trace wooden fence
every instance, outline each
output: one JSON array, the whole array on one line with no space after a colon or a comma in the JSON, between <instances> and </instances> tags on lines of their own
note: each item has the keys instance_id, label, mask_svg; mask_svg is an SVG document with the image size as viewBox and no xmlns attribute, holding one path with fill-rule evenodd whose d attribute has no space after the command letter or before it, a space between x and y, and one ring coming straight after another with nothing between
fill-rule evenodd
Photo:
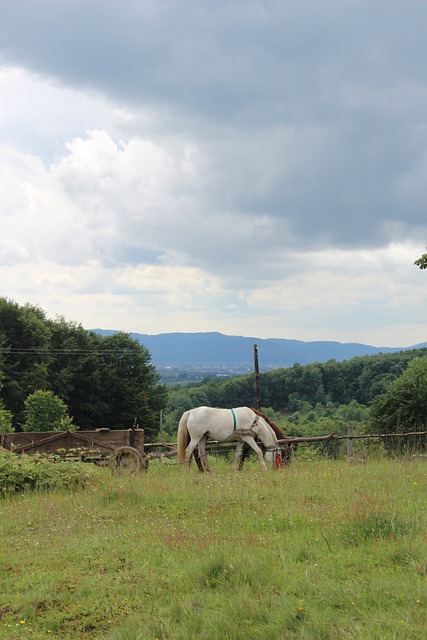
<instances>
[{"instance_id":1,"label":"wooden fence","mask_svg":"<svg viewBox=\"0 0 427 640\"><path fill-rule=\"evenodd\" d=\"M427 431L422 431L402 433L368 434L354 435L353 425L349 425L347 435L338 435L334 433L322 436L302 437L288 437L278 440L278 444L282 446L289 446L301 444L320 443L326 443L335 441L348 440L347 449L347 456L351 458L353 454L353 440L383 439L399 437L402 438L427 435ZM156 442L158 443L145 443L145 449L154 451L163 450L163 456L172 458L176 456L176 443ZM213 441L207 441L207 447L208 453L219 455L226 455L235 449L235 442L225 443L220 443Z\"/></svg>"},{"instance_id":2,"label":"wooden fence","mask_svg":"<svg viewBox=\"0 0 427 640\"><path fill-rule=\"evenodd\" d=\"M333 441L347 440L347 455L350 459L353 455L353 444L354 440L362 440L377 439L377 440L393 438L406 438L427 435L427 431L421 431L401 433L368 434L355 435L353 425L349 425L347 435L338 435L334 433L325 436L303 437L291 437L278 440L280 445L293 445L310 443L323 442L327 443Z\"/></svg>"}]
</instances>

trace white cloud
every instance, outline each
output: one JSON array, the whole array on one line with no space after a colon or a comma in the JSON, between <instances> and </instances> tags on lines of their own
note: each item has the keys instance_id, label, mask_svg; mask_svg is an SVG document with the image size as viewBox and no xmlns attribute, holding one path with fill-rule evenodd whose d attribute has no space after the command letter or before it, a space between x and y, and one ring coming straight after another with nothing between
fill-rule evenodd
<instances>
[{"instance_id":1,"label":"white cloud","mask_svg":"<svg viewBox=\"0 0 427 640\"><path fill-rule=\"evenodd\" d=\"M98 326L144 332L213 330L264 337L360 341L393 346L425 341L425 274L412 265L427 244L426 189L427 125L423 106L427 91L422 61L426 52L421 3L390 4L385 21L381 3L352 3L338 9L330 2L295 4L188 2L179 8L159 3L64 3L24 1L27 21L18 20L14 2L5 7L0 26L0 62L0 90L7 98L0 106L0 295L39 304L49 315L62 314L89 327Z\"/></svg>"}]
</instances>

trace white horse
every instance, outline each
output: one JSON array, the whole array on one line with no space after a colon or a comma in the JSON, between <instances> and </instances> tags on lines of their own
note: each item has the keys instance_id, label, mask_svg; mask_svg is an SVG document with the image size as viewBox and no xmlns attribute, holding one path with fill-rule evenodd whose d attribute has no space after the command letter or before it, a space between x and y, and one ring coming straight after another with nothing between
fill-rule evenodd
<instances>
[{"instance_id":1,"label":"white horse","mask_svg":"<svg viewBox=\"0 0 427 640\"><path fill-rule=\"evenodd\" d=\"M221 442L237 442L235 461L235 469L238 469L243 446L246 442L256 454L262 468L266 469L266 459L272 466L275 452L278 448L277 438L273 430L264 418L248 407L242 407L231 409L204 407L198 407L184 413L179 421L177 439L179 460L189 467L191 457L197 447L205 469L209 470L206 454L206 443L208 438ZM255 437L259 438L266 450L265 459L262 451L256 442Z\"/></svg>"}]
</instances>

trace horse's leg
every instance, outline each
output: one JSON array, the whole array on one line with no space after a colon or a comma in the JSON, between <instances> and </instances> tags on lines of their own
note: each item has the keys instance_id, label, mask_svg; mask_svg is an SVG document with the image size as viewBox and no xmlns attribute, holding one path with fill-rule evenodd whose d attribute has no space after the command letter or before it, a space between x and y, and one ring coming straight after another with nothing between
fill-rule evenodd
<instances>
[{"instance_id":1,"label":"horse's leg","mask_svg":"<svg viewBox=\"0 0 427 640\"><path fill-rule=\"evenodd\" d=\"M244 465L244 463L249 454L250 448L246 443L243 443L243 448L239 464L239 470L242 470Z\"/></svg>"},{"instance_id":2,"label":"horse's leg","mask_svg":"<svg viewBox=\"0 0 427 640\"><path fill-rule=\"evenodd\" d=\"M241 459L244 443L243 441L239 441L237 444L235 453L234 462L234 471L238 471L242 469L242 459Z\"/></svg>"},{"instance_id":3,"label":"horse's leg","mask_svg":"<svg viewBox=\"0 0 427 640\"><path fill-rule=\"evenodd\" d=\"M206 435L199 441L198 448L199 455L203 468L200 470L209 472L210 470L207 459L206 450L206 444L208 436Z\"/></svg>"},{"instance_id":4,"label":"horse's leg","mask_svg":"<svg viewBox=\"0 0 427 640\"><path fill-rule=\"evenodd\" d=\"M242 437L242 441L249 445L253 450L256 454L261 467L264 469L267 469L262 451L255 441L251 436L249 436L243 435L245 436L240 436Z\"/></svg>"},{"instance_id":5,"label":"horse's leg","mask_svg":"<svg viewBox=\"0 0 427 640\"><path fill-rule=\"evenodd\" d=\"M199 442L195 439L191 438L190 442L185 450L185 458L184 463L187 469L189 469L191 457L196 448Z\"/></svg>"},{"instance_id":6,"label":"horse's leg","mask_svg":"<svg viewBox=\"0 0 427 640\"><path fill-rule=\"evenodd\" d=\"M200 456L200 448L199 450L200 445L197 447L196 447L193 454L194 458L195 461L199 471L202 472L204 471L203 465Z\"/></svg>"}]
</instances>

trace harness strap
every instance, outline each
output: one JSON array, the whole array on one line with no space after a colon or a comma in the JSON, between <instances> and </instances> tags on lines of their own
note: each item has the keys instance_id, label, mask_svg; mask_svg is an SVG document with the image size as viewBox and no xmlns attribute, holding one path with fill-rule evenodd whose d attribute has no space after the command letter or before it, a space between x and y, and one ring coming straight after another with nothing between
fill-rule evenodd
<instances>
[{"instance_id":1,"label":"harness strap","mask_svg":"<svg viewBox=\"0 0 427 640\"><path fill-rule=\"evenodd\" d=\"M231 414L233 417L233 431L236 431L237 429L237 421L236 414L234 410L235 409L230 409L231 413ZM251 427L256 427L257 423L258 425L259 416L257 415L256 414L255 419L250 427L251 430L253 428Z\"/></svg>"},{"instance_id":2,"label":"harness strap","mask_svg":"<svg viewBox=\"0 0 427 640\"><path fill-rule=\"evenodd\" d=\"M237 429L237 420L235 412L233 408L230 409L233 417L233 430L236 431ZM256 426L258 422L260 416L256 415L254 420L249 430L252 430L252 427ZM240 428L239 431L241 431Z\"/></svg>"}]
</instances>

